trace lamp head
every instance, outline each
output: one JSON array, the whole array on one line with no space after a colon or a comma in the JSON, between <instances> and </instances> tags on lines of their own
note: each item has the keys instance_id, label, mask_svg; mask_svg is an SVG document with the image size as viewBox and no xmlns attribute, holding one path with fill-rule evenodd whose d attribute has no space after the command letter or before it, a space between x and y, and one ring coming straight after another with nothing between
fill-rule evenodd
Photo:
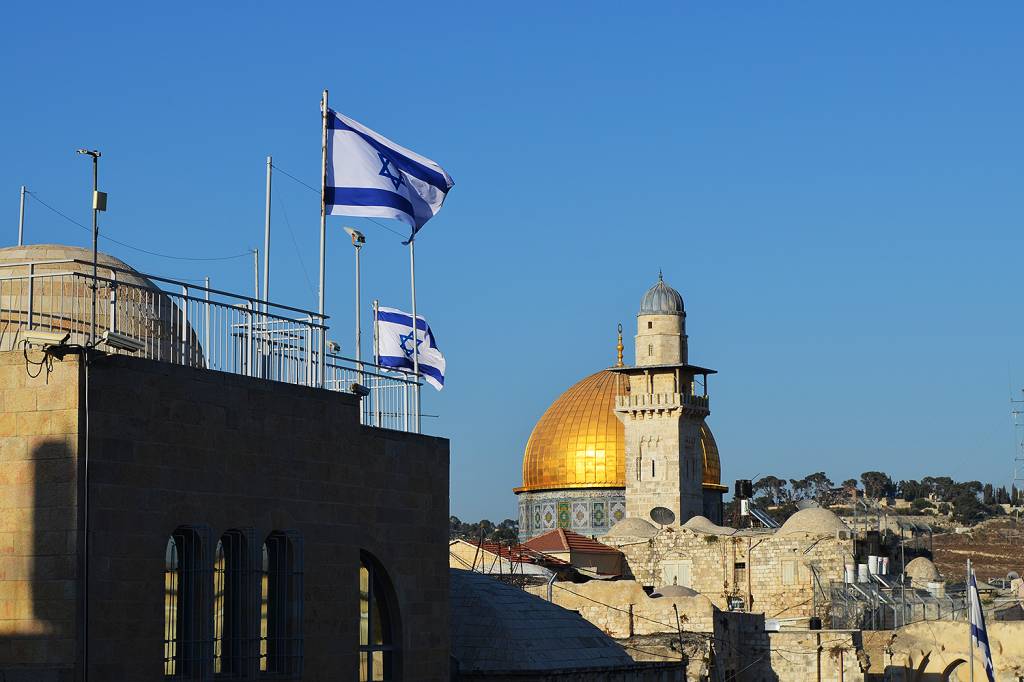
<instances>
[{"instance_id":1,"label":"lamp head","mask_svg":"<svg viewBox=\"0 0 1024 682\"><path fill-rule=\"evenodd\" d=\"M90 150L82 148L75 150L77 154L85 155L89 155L95 159L97 159L101 156L101 152L97 150Z\"/></svg>"},{"instance_id":2,"label":"lamp head","mask_svg":"<svg viewBox=\"0 0 1024 682\"><path fill-rule=\"evenodd\" d=\"M350 227L344 227L344 229L350 236L352 240L353 245L358 248L365 244L365 236L359 231L354 228Z\"/></svg>"}]
</instances>

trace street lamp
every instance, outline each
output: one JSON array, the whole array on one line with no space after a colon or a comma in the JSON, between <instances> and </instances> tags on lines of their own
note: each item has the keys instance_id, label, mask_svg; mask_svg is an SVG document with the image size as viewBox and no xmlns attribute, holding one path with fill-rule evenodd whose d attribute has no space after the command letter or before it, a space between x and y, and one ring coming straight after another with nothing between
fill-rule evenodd
<instances>
[{"instance_id":1,"label":"street lamp","mask_svg":"<svg viewBox=\"0 0 1024 682\"><path fill-rule=\"evenodd\" d=\"M96 325L97 283L98 239L98 213L107 209L107 193L98 191L98 160L102 154L99 150L78 149L77 154L92 156L93 166L93 191L92 195L93 225L93 273L91 286L92 290L92 312L90 336L88 345L91 346L97 342Z\"/></svg>"},{"instance_id":2,"label":"street lamp","mask_svg":"<svg viewBox=\"0 0 1024 682\"><path fill-rule=\"evenodd\" d=\"M360 287L361 283L360 268L360 254L362 246L366 243L365 236L361 232L351 227L345 227L344 230L350 235L355 251L355 272L356 284L355 288L356 308L355 321L356 325L355 344L355 359L361 372L361 317L360 313L361 305L361 296Z\"/></svg>"}]
</instances>

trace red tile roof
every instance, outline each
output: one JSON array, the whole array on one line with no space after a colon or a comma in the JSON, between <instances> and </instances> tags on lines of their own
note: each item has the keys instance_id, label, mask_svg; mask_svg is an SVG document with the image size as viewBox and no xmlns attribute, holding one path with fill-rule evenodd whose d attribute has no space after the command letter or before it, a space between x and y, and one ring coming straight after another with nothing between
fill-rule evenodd
<instances>
[{"instance_id":1,"label":"red tile roof","mask_svg":"<svg viewBox=\"0 0 1024 682\"><path fill-rule=\"evenodd\" d=\"M574 551L590 553L607 553L622 554L619 550L603 544L595 540L571 531L559 528L535 537L525 542L522 546L539 552L559 552Z\"/></svg>"},{"instance_id":2,"label":"red tile roof","mask_svg":"<svg viewBox=\"0 0 1024 682\"><path fill-rule=\"evenodd\" d=\"M566 567L571 566L568 562L545 554L538 550L522 545L515 545L511 546L498 543L485 541L481 543L477 541L467 540L470 545L478 546L484 551L512 562L528 563L542 565L546 565L550 567Z\"/></svg>"}]
</instances>

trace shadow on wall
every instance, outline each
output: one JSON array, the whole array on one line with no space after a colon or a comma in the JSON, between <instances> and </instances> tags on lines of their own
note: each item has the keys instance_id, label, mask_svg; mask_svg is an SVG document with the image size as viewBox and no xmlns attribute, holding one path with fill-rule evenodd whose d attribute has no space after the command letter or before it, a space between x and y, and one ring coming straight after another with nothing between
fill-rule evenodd
<instances>
[{"instance_id":1,"label":"shadow on wall","mask_svg":"<svg viewBox=\"0 0 1024 682\"><path fill-rule=\"evenodd\" d=\"M928 666L930 657L926 655L916 670L905 666L887 666L884 673L878 674L869 674L865 676L865 682L966 682L969 678L969 670L964 659L958 658L947 665L942 672L923 672Z\"/></svg>"},{"instance_id":2,"label":"shadow on wall","mask_svg":"<svg viewBox=\"0 0 1024 682\"><path fill-rule=\"evenodd\" d=\"M63 437L1 436L0 447L8 453L1 465L4 470L1 489L6 491L0 499L0 527L8 540L0 543L0 682L38 681L43 682L72 680L79 651L76 642L76 631L79 615L77 579L81 571L77 554L79 543L77 509L77 459ZM27 420L44 419L47 411L18 413Z\"/></svg>"}]
</instances>

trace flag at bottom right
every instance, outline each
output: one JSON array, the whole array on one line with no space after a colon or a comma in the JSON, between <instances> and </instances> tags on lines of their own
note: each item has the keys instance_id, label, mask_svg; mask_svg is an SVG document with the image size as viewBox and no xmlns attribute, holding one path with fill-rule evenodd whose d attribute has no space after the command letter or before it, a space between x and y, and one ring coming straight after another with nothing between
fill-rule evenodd
<instances>
[{"instance_id":1,"label":"flag at bottom right","mask_svg":"<svg viewBox=\"0 0 1024 682\"><path fill-rule=\"evenodd\" d=\"M994 670L986 627L978 590L975 573L972 569L968 586L969 618L972 645L982 651L984 655L984 664L989 682L995 682Z\"/></svg>"}]
</instances>

